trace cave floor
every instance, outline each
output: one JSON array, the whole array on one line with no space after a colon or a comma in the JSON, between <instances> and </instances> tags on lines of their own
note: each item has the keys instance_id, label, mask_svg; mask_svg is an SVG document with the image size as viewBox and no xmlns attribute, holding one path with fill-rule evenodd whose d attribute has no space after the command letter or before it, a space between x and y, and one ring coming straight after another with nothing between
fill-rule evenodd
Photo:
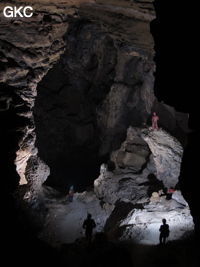
<instances>
[{"instance_id":1,"label":"cave floor","mask_svg":"<svg viewBox=\"0 0 200 267\"><path fill-rule=\"evenodd\" d=\"M92 192L86 192L81 193L75 193L74 196L73 202L68 203L68 196L65 196L59 199L52 202L47 203L46 206L48 209L47 221L45 226L43 230L39 235L39 239L43 240L49 244L53 247L58 248L63 244L69 244L74 242L78 239L85 236L84 230L82 227L84 221L87 217L87 213L91 213L96 223L96 227L93 233L99 232L103 231L103 228L108 217L111 214L100 207L100 202Z\"/></svg>"},{"instance_id":2,"label":"cave floor","mask_svg":"<svg viewBox=\"0 0 200 267\"><path fill-rule=\"evenodd\" d=\"M96 222L97 226L93 234L103 232L104 225L110 214L111 213L102 209L99 202L92 192L84 192L80 194L76 192L73 202L69 203L66 195L58 201L57 200L47 204L49 209L49 213L46 226L39 236L40 239L54 248L61 254L65 262L71 262L70 266L73 267L86 266L90 267L92 265L96 267L101 266L120 266L121 258L126 257L126 267L133 266L139 267L154 266L166 266L195 267L199 266L198 260L198 251L199 247L196 247L195 238L191 236L184 240L180 241L168 241L165 246L146 244L135 244L132 240L122 241L116 241L94 240L90 246L86 244L84 231L82 225L86 217L88 212L91 213ZM111 264L106 263L104 259L110 257ZM128 257L130 257L131 261L128 261Z\"/></svg>"}]
</instances>

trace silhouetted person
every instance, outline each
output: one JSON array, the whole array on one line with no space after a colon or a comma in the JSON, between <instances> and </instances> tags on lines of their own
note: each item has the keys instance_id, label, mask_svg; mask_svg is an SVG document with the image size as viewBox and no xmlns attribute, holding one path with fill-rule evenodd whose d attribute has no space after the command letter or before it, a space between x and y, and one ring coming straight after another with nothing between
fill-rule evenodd
<instances>
[{"instance_id":1,"label":"silhouetted person","mask_svg":"<svg viewBox=\"0 0 200 267\"><path fill-rule=\"evenodd\" d=\"M170 225L166 224L166 219L163 219L162 221L163 223L160 227L159 232L160 230L160 236L159 238L160 244L165 244L166 240L166 239L169 235L169 226Z\"/></svg>"},{"instance_id":2,"label":"silhouetted person","mask_svg":"<svg viewBox=\"0 0 200 267\"><path fill-rule=\"evenodd\" d=\"M84 230L85 228L86 241L90 243L91 241L91 240L93 229L94 228L96 227L96 223L95 222L92 218L92 216L93 215L89 214L88 213L87 218L84 222L83 225Z\"/></svg>"},{"instance_id":3,"label":"silhouetted person","mask_svg":"<svg viewBox=\"0 0 200 267\"><path fill-rule=\"evenodd\" d=\"M156 114L156 112L154 112L153 115L152 120L151 118L152 122L152 130L156 129L157 130L158 130L158 126L157 121L158 123L159 118Z\"/></svg>"}]
</instances>

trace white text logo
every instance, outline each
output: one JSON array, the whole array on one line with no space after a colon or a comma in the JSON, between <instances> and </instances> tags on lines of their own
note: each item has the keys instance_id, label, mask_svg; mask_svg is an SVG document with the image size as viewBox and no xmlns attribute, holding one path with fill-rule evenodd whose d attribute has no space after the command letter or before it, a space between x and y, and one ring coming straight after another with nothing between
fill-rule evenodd
<instances>
[{"instance_id":1,"label":"white text logo","mask_svg":"<svg viewBox=\"0 0 200 267\"><path fill-rule=\"evenodd\" d=\"M29 11L34 9L30 6L22 7L24 6L22 6L18 8L16 7L6 6L3 11L4 16L7 17L18 17L16 16L25 17L30 17L34 14L33 13Z\"/></svg>"}]
</instances>

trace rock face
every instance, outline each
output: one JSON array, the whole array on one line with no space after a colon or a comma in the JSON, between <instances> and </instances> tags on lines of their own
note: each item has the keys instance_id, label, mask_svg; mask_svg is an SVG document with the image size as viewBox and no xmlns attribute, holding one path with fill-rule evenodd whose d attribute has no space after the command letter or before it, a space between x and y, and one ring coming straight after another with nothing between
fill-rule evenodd
<instances>
[{"instance_id":1,"label":"rock face","mask_svg":"<svg viewBox=\"0 0 200 267\"><path fill-rule=\"evenodd\" d=\"M135 48L131 45L123 44L95 21L90 22L83 20L81 21L72 21L65 37L67 48L60 61L41 82L38 87L38 97L35 104L34 111L35 121L37 126L36 131L38 138L37 144L39 148L39 153L52 168L53 173L56 177L55 169L60 169L59 165L63 158L70 165L71 161L80 157L79 162L84 162L86 154L90 159L101 156L103 157L108 154L114 149L119 147L126 133L127 126L131 124L138 126L148 119L154 98L153 92L149 87L153 87L153 76L154 64L151 58L144 57L142 53L135 53ZM50 87L48 91L45 90L46 86ZM51 140L51 148L48 140ZM140 115L140 109L142 110L142 114ZM59 76L59 82L56 81Z\"/></svg>"},{"instance_id":2,"label":"rock face","mask_svg":"<svg viewBox=\"0 0 200 267\"><path fill-rule=\"evenodd\" d=\"M97 195L101 198L105 197L106 202L114 204L118 200L122 198L117 195L122 194L127 196L128 201L135 203L140 199L145 199L145 194L147 197L147 192L144 185L149 185L147 178L149 176L150 183L159 182L161 186L160 189L169 189L170 187L175 188L179 181L178 178L179 178L183 149L179 141L160 128L158 131L152 131L150 127L145 129L129 127L126 139L122 144L120 150L114 151L111 156L111 160L115 165L115 170L112 172L108 172L105 168L105 171L102 170L100 177L94 182ZM127 190L126 195L120 191L121 187ZM139 190L137 188L141 186Z\"/></svg>"},{"instance_id":3,"label":"rock face","mask_svg":"<svg viewBox=\"0 0 200 267\"><path fill-rule=\"evenodd\" d=\"M153 107L160 112L160 119L159 124L172 133L184 143L187 120L187 115L177 112L163 103L158 103L154 95L153 88L155 64L151 55L145 56L145 50L137 50L133 44L123 41L109 32L104 25L102 26L97 18L89 21L83 16L80 20L70 19L68 30L64 37L67 47L60 60L48 73L39 84L37 88L38 95L33 109L37 136L36 145L39 150L39 155L51 167L51 182L56 183L67 184L63 180L63 176L70 177L72 171L77 178L83 175L79 173L74 173L75 166L79 165L86 172L94 165L95 171L86 175L87 183L91 178L91 182L98 173L100 164L112 153L120 147L125 138L127 129L131 124L135 127L143 127L143 123L149 123Z\"/></svg>"},{"instance_id":4,"label":"rock face","mask_svg":"<svg viewBox=\"0 0 200 267\"><path fill-rule=\"evenodd\" d=\"M99 154L104 157L120 146L126 134L126 130L129 125L140 126L147 121L156 102L153 89L155 65L154 60L153 39L150 33L150 22L156 17L151 1L143 3L116 1L75 1L71 3L56 1L50 4L46 1L33 3L34 16L30 18L6 18L1 14L1 88L11 86L2 100L5 111L15 106L14 111L18 119L25 122L18 132L19 136L17 155L15 162L20 184L26 184L25 170L28 158L37 154L35 147L35 121L37 125L37 144L40 156L50 166L52 174L56 177L56 170L60 168L59 163L62 158L65 163L71 158L77 158L77 154L81 155L79 162L83 161L84 155L88 148L92 147L90 157L98 159ZM60 58L62 53L61 59L41 85L37 89L37 84L47 72ZM182 129L177 115L175 119L177 126ZM1 3L1 11L5 8L6 3ZM35 100L38 90L38 98L35 106ZM167 110L166 113L170 114L173 110ZM34 117L31 109L34 105Z\"/></svg>"},{"instance_id":5,"label":"rock face","mask_svg":"<svg viewBox=\"0 0 200 267\"><path fill-rule=\"evenodd\" d=\"M27 179L25 174L26 170L27 162L31 156L37 156L37 150L35 147L35 128L34 121L31 109L34 105L35 98L37 94L36 88L38 83L43 76L52 66L54 62L58 60L64 49L65 44L62 38L67 28L67 23L62 20L59 14L51 15L47 15L37 12L30 19L22 18L13 18L7 19L3 16L2 9L10 4L5 2L0 4L1 16L1 67L0 80L2 93L6 92L6 96L1 97L2 111L5 115L10 113L10 122L5 123L15 133L16 138L15 145L11 149L13 156L16 153L15 163L20 185L27 184ZM10 150L7 155L10 157ZM13 162L8 163L12 166ZM10 141L5 138L6 142Z\"/></svg>"},{"instance_id":6,"label":"rock face","mask_svg":"<svg viewBox=\"0 0 200 267\"><path fill-rule=\"evenodd\" d=\"M177 189L173 194L168 191L169 187L177 186L183 149L178 140L171 136L163 130L153 131L149 128L145 129L135 128L130 127L127 132L127 136L126 140L112 158L114 159L116 166L115 171L108 171L105 165L102 166L100 176L94 183L95 193L104 203L104 208L108 210L112 210L112 215L114 219L107 220L107 224L104 229L114 238L127 239L131 239L136 242L148 244L157 244L159 239L159 233L158 229L164 217L170 226L170 235L169 240L174 240L179 239L188 233L193 230L193 220L187 203L182 196L181 191ZM132 204L123 219L118 215L114 215L121 202L121 210L125 209L128 205ZM138 157L140 164L134 159ZM121 152L123 156L119 156Z\"/></svg>"},{"instance_id":7,"label":"rock face","mask_svg":"<svg viewBox=\"0 0 200 267\"><path fill-rule=\"evenodd\" d=\"M175 201L171 200L166 200L161 198L158 202L152 204L146 205L143 210L134 210L129 213L126 219L120 222L118 232L122 227L123 233L120 239L131 239L137 242L145 244L158 244L159 236L159 229L162 222L162 220L164 217L169 225L170 230L170 234L167 240L178 240L185 237L190 234L193 229L193 221L188 207L181 204Z\"/></svg>"},{"instance_id":8,"label":"rock face","mask_svg":"<svg viewBox=\"0 0 200 267\"><path fill-rule=\"evenodd\" d=\"M185 145L188 115L180 113L156 99L153 88L155 67L153 38L150 32L150 24L155 17L152 1L114 1L95 0L45 1L29 1L33 8L34 15L29 18L5 18L2 12L4 7L11 3L0 3L0 91L0 116L3 127L0 140L7 147L1 151L1 170L4 186L8 195L18 189L18 201L28 214L43 226L46 218L45 199L42 185L50 174L54 184L58 183L59 175L63 176L62 169L67 169L72 165L72 171L79 170L80 177L85 175L81 163L87 169L91 168L91 162L99 168L100 163L105 162L108 166L108 170L102 167L102 174L95 182L95 191L97 196L102 199L102 206L110 213L120 207L116 203L126 207L126 215L132 221L132 213L128 215L134 205L142 205L145 210L152 193L171 186L175 186L178 181L182 152L181 144L167 133L170 133ZM153 110L160 112L159 126L166 130L150 134L149 130L144 129L144 124L149 124ZM27 4L23 1L12 1L12 5ZM112 217L106 224L106 228L111 229ZM93 174L92 181L98 176ZM70 181L64 178L66 185ZM126 218L122 215L121 220Z\"/></svg>"},{"instance_id":9,"label":"rock face","mask_svg":"<svg viewBox=\"0 0 200 267\"><path fill-rule=\"evenodd\" d=\"M133 173L137 173L142 171L143 166L146 165L147 158L149 157L150 153L149 147L145 141L142 136L141 128L137 128L129 127L127 131L127 136L125 142L123 142L120 149L113 152L111 156L111 161L115 163L115 168L126 168L130 169Z\"/></svg>"},{"instance_id":10,"label":"rock face","mask_svg":"<svg viewBox=\"0 0 200 267\"><path fill-rule=\"evenodd\" d=\"M162 130L156 131L148 131L143 130L142 135L144 139L148 144L149 148L151 149L155 164L156 165L157 173L156 175L159 180L163 181L164 186L168 188L173 187L171 188L175 188L175 187L178 182L178 178L180 174L181 163L183 154L183 148L177 139L176 139L171 136L166 132Z\"/></svg>"},{"instance_id":11,"label":"rock face","mask_svg":"<svg viewBox=\"0 0 200 267\"><path fill-rule=\"evenodd\" d=\"M179 172L183 149L178 140L165 131L161 129L157 131L152 131L151 127L140 128L132 127L128 127L126 139L118 150L113 152L110 159L115 166L114 170L109 170L108 164L102 164L100 170L100 175L94 182L94 191L79 193L75 194L73 203L68 203L68 198L65 196L57 196L57 200L54 200L52 191L44 186L44 197L47 209L48 218L45 229L40 232L39 238L48 242L58 248L63 242L70 243L83 236L82 228L81 226L86 212L92 213L97 223L97 227L94 231L94 234L102 231L106 233L110 240L131 241L135 243L153 245L158 244L159 240L159 230L163 218L165 218L170 228L170 234L166 241L180 240L189 236L194 229L193 221L188 204L184 199L179 189L178 182ZM173 193L168 190L173 184L176 190ZM73 220L73 226L69 226ZM57 211L55 217L55 208ZM159 161L157 158L159 153Z\"/></svg>"}]
</instances>

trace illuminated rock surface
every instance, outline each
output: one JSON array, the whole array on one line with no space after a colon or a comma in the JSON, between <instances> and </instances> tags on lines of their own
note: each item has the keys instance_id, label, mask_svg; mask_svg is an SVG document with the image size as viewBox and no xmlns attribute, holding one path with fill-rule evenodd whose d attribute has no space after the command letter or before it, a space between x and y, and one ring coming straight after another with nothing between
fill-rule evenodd
<instances>
[{"instance_id":1,"label":"illuminated rock surface","mask_svg":"<svg viewBox=\"0 0 200 267\"><path fill-rule=\"evenodd\" d=\"M126 140L112 158L116 163L116 169L112 171L108 171L107 164L102 164L100 171L100 176L94 182L94 191L80 193L76 193L73 203L68 203L68 198L60 193L60 199L59 194L47 187L44 188L44 195L47 202L48 212L46 226L40 235L40 238L56 247L64 243L71 243L84 235L82 224L87 212L91 213L97 221L97 226L94 233L104 231L106 232L111 240L131 240L135 243L144 244L158 244L159 236L158 230L163 218L165 218L170 226L170 234L168 241L184 239L194 230L193 220L187 203L182 196L181 191L177 189L172 195L169 191L170 185L177 186L181 160L182 156L182 148L179 142L173 137L161 129L157 131L153 131L149 128L142 129L130 127L127 132L127 136ZM125 153L129 150L129 159L128 164L125 164L126 154L117 159L121 151ZM156 161L155 149L161 150L159 155L164 160ZM147 144L150 138L155 144L152 150ZM142 164L138 165L137 157L143 157L138 161ZM170 177L169 169L174 175ZM159 174L162 166L162 175ZM124 162L123 166L118 162ZM54 200L51 198L55 193Z\"/></svg>"}]
</instances>

